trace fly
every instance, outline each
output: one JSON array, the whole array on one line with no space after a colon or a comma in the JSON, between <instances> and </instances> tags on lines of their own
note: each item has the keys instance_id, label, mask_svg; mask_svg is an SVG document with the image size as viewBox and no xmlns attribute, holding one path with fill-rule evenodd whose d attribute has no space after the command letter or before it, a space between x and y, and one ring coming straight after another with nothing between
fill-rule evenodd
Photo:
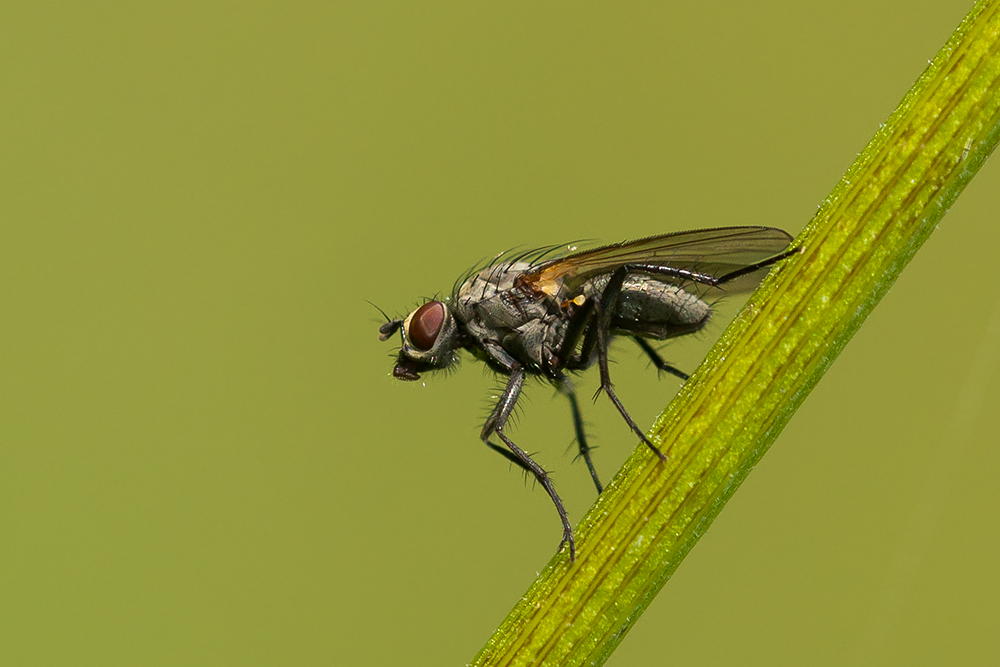
<instances>
[{"instance_id":1,"label":"fly","mask_svg":"<svg viewBox=\"0 0 1000 667\"><path fill-rule=\"evenodd\" d=\"M634 340L657 368L686 380L688 375L666 362L648 340L664 340L701 331L712 313L706 297L752 291L772 265L796 251L787 249L791 236L780 229L748 226L685 231L605 246L547 260L541 252L504 260L500 258L462 281L448 299L427 301L403 319L391 319L380 327L380 340L388 340L398 329L403 340L392 375L407 382L419 379L422 373L446 368L456 360L460 349L465 349L506 379L506 386L479 434L486 445L535 477L553 501L563 526L561 546L568 544L571 559L575 559L575 543L567 512L547 472L507 436L506 427L529 374L544 378L569 399L579 451L600 494L603 489L591 457L574 388L566 373L585 370L597 362L601 387L631 429L662 461L666 457L645 435L617 397L608 372L608 345L614 336L628 336ZM494 434L504 446L490 441Z\"/></svg>"}]
</instances>

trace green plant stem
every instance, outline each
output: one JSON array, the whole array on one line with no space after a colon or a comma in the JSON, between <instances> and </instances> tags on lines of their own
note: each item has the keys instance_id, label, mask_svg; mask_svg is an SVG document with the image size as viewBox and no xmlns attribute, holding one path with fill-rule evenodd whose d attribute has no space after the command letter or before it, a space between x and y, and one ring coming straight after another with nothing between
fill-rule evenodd
<instances>
[{"instance_id":1,"label":"green plant stem","mask_svg":"<svg viewBox=\"0 0 1000 667\"><path fill-rule=\"evenodd\" d=\"M578 559L571 563L565 550L556 555L476 658L474 665L598 665L603 663L759 459L994 148L1000 136L1000 0L979 1L840 182L795 243L802 253L783 261L759 289L652 429L652 436L669 458L664 464L641 445L578 527Z\"/></svg>"}]
</instances>

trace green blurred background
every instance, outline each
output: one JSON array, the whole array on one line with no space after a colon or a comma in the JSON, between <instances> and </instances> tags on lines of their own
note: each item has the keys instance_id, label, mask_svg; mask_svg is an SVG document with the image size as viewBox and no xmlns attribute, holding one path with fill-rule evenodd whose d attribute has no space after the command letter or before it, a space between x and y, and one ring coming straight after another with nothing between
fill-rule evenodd
<instances>
[{"instance_id":1,"label":"green blurred background","mask_svg":"<svg viewBox=\"0 0 1000 667\"><path fill-rule=\"evenodd\" d=\"M390 378L392 346L376 339L380 316L366 299L399 316L425 296L447 292L463 270L503 249L587 239L613 241L702 226L766 223L798 232L971 6L967 1L868 0L864 2L501 4L464 3L17 3L2 10L0 90L0 344L0 651L9 665L460 665L471 659L559 544L558 522L548 499L476 439L495 381L473 362L452 375L407 385ZM1000 163L988 163L608 664L883 665L985 664L1000 656L997 409L1000 404ZM554 473L575 522L595 498L584 467L572 464L572 432L565 401L540 384L529 389L515 438ZM621 396L639 422L648 426L679 384L650 370L635 346L620 345L613 374ZM603 477L609 478L637 443L605 400L585 408ZM727 303L708 333L668 347L667 358L692 371L739 303Z\"/></svg>"}]
</instances>

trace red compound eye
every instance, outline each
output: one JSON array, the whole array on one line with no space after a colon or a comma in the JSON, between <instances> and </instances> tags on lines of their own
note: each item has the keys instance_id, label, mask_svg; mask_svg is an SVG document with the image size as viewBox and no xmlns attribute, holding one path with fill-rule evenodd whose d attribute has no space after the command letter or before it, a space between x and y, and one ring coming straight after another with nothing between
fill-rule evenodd
<instances>
[{"instance_id":1,"label":"red compound eye","mask_svg":"<svg viewBox=\"0 0 1000 667\"><path fill-rule=\"evenodd\" d=\"M410 320L407 332L409 340L414 347L422 351L428 351L432 349L442 328L445 317L445 305L438 301L430 301L416 310Z\"/></svg>"}]
</instances>

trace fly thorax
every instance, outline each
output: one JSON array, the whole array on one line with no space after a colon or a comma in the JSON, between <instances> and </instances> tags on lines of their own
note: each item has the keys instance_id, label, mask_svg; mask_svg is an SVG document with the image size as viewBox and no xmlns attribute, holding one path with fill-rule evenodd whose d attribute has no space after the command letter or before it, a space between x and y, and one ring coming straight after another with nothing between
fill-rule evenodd
<instances>
[{"instance_id":1,"label":"fly thorax","mask_svg":"<svg viewBox=\"0 0 1000 667\"><path fill-rule=\"evenodd\" d=\"M546 345L548 328L542 320L532 320L520 326L505 337L503 341L503 347L512 352L521 360L530 360L531 364L537 368L542 368L546 366L548 345Z\"/></svg>"},{"instance_id":2,"label":"fly thorax","mask_svg":"<svg viewBox=\"0 0 1000 667\"><path fill-rule=\"evenodd\" d=\"M471 326L480 326L490 330L513 330L548 314L544 299L532 291L515 286L511 267L516 265L503 265L481 273L467 282L460 288L457 299L459 306L458 316ZM510 270L500 271L505 268Z\"/></svg>"}]
</instances>

